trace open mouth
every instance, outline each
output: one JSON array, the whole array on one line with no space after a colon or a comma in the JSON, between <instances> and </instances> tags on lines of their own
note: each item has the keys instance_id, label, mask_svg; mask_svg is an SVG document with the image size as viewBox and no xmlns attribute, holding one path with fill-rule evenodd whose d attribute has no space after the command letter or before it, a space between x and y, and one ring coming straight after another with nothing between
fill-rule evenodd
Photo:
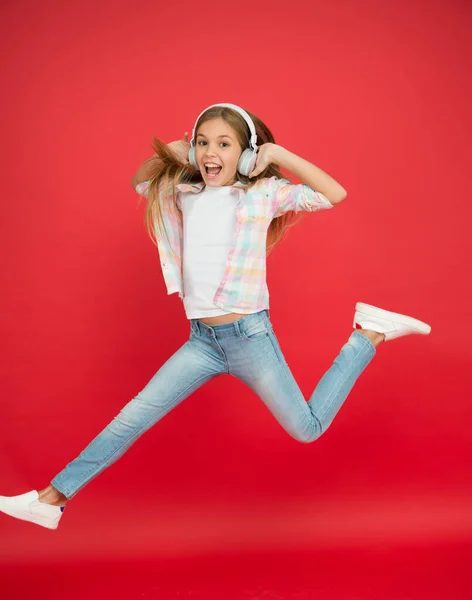
<instances>
[{"instance_id":1,"label":"open mouth","mask_svg":"<svg viewBox=\"0 0 472 600\"><path fill-rule=\"evenodd\" d=\"M209 179L213 179L217 178L220 173L222 169L222 167L217 165L207 164L205 166L206 173Z\"/></svg>"}]
</instances>

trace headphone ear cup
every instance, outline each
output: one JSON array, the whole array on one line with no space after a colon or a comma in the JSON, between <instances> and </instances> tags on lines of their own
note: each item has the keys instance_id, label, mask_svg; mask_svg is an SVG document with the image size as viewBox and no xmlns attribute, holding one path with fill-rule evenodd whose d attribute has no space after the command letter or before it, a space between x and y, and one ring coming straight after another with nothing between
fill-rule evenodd
<instances>
[{"instance_id":1,"label":"headphone ear cup","mask_svg":"<svg viewBox=\"0 0 472 600\"><path fill-rule=\"evenodd\" d=\"M257 157L257 152L247 147L242 153L239 159L237 169L240 174L247 176L253 171L256 163Z\"/></svg>"},{"instance_id":2,"label":"headphone ear cup","mask_svg":"<svg viewBox=\"0 0 472 600\"><path fill-rule=\"evenodd\" d=\"M196 155L195 146L193 146L191 145L189 149L188 155L189 161L192 166L198 170L199 170L199 168L196 159Z\"/></svg>"}]
</instances>

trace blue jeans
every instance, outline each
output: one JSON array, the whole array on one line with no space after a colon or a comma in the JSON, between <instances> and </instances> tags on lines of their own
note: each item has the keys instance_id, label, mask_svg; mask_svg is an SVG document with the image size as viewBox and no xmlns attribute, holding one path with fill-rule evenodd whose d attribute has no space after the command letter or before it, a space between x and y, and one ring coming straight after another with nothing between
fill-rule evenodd
<instances>
[{"instance_id":1,"label":"blue jeans","mask_svg":"<svg viewBox=\"0 0 472 600\"><path fill-rule=\"evenodd\" d=\"M144 433L199 387L218 375L231 374L246 383L261 399L287 433L300 442L309 443L318 438L329 426L347 397L355 382L376 353L375 345L363 334L354 330L333 363L320 380L307 403L292 374L279 345L266 309L230 323L210 326L197 319L190 319L190 338L161 367L149 382L114 418L88 446L50 482L69 499L84 486L118 459Z\"/></svg>"}]
</instances>

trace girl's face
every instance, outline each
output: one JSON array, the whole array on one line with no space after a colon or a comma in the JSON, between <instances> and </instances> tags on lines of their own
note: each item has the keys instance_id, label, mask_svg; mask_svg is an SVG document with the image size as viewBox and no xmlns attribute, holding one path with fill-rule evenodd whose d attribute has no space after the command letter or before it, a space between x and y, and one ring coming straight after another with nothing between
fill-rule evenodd
<instances>
[{"instance_id":1,"label":"girl's face","mask_svg":"<svg viewBox=\"0 0 472 600\"><path fill-rule=\"evenodd\" d=\"M214 187L232 185L236 180L236 174L237 166L242 149L238 141L235 130L221 118L216 118L205 122L199 126L195 142L196 146L196 159L205 184Z\"/></svg>"}]
</instances>

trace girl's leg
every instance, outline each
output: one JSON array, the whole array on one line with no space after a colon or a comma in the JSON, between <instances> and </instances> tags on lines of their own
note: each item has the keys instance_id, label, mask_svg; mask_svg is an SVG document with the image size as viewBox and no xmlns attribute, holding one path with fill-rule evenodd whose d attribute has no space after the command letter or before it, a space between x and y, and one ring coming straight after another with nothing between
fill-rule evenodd
<instances>
[{"instance_id":1,"label":"girl's leg","mask_svg":"<svg viewBox=\"0 0 472 600\"><path fill-rule=\"evenodd\" d=\"M257 393L277 420L292 437L301 442L312 442L324 433L343 404L357 379L376 354L376 346L369 335L362 334L358 331L353 332L330 367L318 383L307 402L294 378L282 352L270 321L265 320L266 335L260 332L251 340L251 331L241 339L245 349L244 353L245 359L231 372Z\"/></svg>"},{"instance_id":2,"label":"girl's leg","mask_svg":"<svg viewBox=\"0 0 472 600\"><path fill-rule=\"evenodd\" d=\"M126 451L144 432L150 428L193 392L214 377L224 372L224 365L217 355L211 355L191 333L190 339L161 367L142 391L123 407L115 417L81 453L50 481L52 486L67 498L71 499L83 487L123 455ZM47 494L51 495L51 490L47 487L40 499L44 503Z\"/></svg>"}]
</instances>

